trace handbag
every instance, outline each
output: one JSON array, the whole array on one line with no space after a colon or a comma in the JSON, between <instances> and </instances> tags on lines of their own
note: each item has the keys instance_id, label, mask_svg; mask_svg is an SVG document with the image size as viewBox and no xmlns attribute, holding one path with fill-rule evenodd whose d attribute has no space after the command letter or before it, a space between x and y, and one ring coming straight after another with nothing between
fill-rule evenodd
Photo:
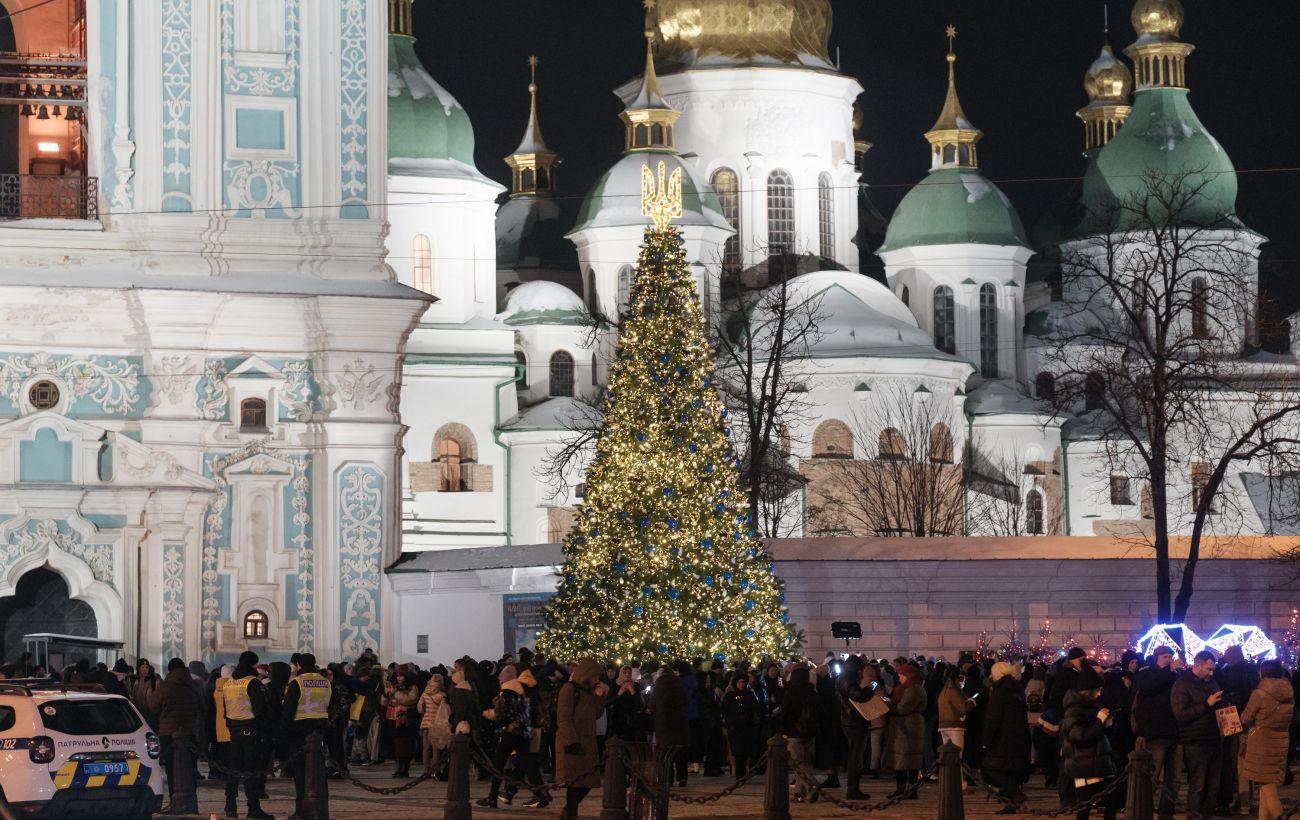
<instances>
[{"instance_id":1,"label":"handbag","mask_svg":"<svg viewBox=\"0 0 1300 820\"><path fill-rule=\"evenodd\" d=\"M1239 714L1234 706L1229 706L1224 708L1216 709L1215 715L1220 733L1223 737L1229 737L1240 734L1243 730Z\"/></svg>"}]
</instances>

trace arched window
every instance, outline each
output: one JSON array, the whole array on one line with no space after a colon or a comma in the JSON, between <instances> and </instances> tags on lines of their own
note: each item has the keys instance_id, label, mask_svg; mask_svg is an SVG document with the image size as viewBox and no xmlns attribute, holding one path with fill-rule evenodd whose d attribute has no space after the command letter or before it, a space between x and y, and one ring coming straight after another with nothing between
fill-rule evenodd
<instances>
[{"instance_id":1,"label":"arched window","mask_svg":"<svg viewBox=\"0 0 1300 820\"><path fill-rule=\"evenodd\" d=\"M784 276L786 255L795 253L795 217L793 179L787 171L777 169L768 175L767 186L768 250L770 260L774 260L775 267L769 266L769 276Z\"/></svg>"},{"instance_id":2,"label":"arched window","mask_svg":"<svg viewBox=\"0 0 1300 820\"><path fill-rule=\"evenodd\" d=\"M1030 490L1026 496L1026 530L1029 534L1040 535L1044 533L1044 505L1042 493L1037 490Z\"/></svg>"},{"instance_id":3,"label":"arched window","mask_svg":"<svg viewBox=\"0 0 1300 820\"><path fill-rule=\"evenodd\" d=\"M414 239L412 249L414 277L414 287L426 293L433 294L432 269L432 256L431 243L429 237L423 234L417 234Z\"/></svg>"},{"instance_id":4,"label":"arched window","mask_svg":"<svg viewBox=\"0 0 1300 820\"><path fill-rule=\"evenodd\" d=\"M940 286L935 289L933 298L934 342L936 348L949 354L955 354L956 350L955 339L955 310L953 292L948 286Z\"/></svg>"},{"instance_id":5,"label":"arched window","mask_svg":"<svg viewBox=\"0 0 1300 820\"><path fill-rule=\"evenodd\" d=\"M439 443L438 452L438 459L440 467L439 478L439 488L441 492L461 492L465 490L461 467L462 457L462 450L459 442L449 437L444 439Z\"/></svg>"},{"instance_id":6,"label":"arched window","mask_svg":"<svg viewBox=\"0 0 1300 820\"><path fill-rule=\"evenodd\" d=\"M908 287L905 285L901 287L900 295L900 299L904 306L910 307L910 292Z\"/></svg>"},{"instance_id":7,"label":"arched window","mask_svg":"<svg viewBox=\"0 0 1300 820\"><path fill-rule=\"evenodd\" d=\"M269 634L269 620L267 615L259 610L250 610L243 619L243 636L245 640L258 639L266 639Z\"/></svg>"},{"instance_id":8,"label":"arched window","mask_svg":"<svg viewBox=\"0 0 1300 820\"><path fill-rule=\"evenodd\" d=\"M634 269L630 266L623 266L620 270L618 276L618 309L620 316L626 311L630 300L630 291Z\"/></svg>"},{"instance_id":9,"label":"arched window","mask_svg":"<svg viewBox=\"0 0 1300 820\"><path fill-rule=\"evenodd\" d=\"M946 424L940 422L933 425L929 435L929 461L936 463L952 463L954 446L951 431Z\"/></svg>"},{"instance_id":10,"label":"arched window","mask_svg":"<svg viewBox=\"0 0 1300 820\"><path fill-rule=\"evenodd\" d=\"M1105 377L1101 372L1092 372L1086 375L1084 389L1085 411L1101 409L1104 405Z\"/></svg>"},{"instance_id":11,"label":"arched window","mask_svg":"<svg viewBox=\"0 0 1300 820\"><path fill-rule=\"evenodd\" d=\"M516 386L521 390L527 389L529 385L528 364L526 354L522 351L516 351L515 356L516 361L519 365L520 378Z\"/></svg>"},{"instance_id":12,"label":"arched window","mask_svg":"<svg viewBox=\"0 0 1300 820\"><path fill-rule=\"evenodd\" d=\"M571 355L564 351L557 351L550 356L549 373L549 395L553 397L572 397L574 393L574 361Z\"/></svg>"},{"instance_id":13,"label":"arched window","mask_svg":"<svg viewBox=\"0 0 1300 820\"><path fill-rule=\"evenodd\" d=\"M1206 291L1206 280L1202 277L1197 277L1192 280L1191 286L1192 336L1197 339L1209 339L1209 324Z\"/></svg>"},{"instance_id":14,"label":"arched window","mask_svg":"<svg viewBox=\"0 0 1300 820\"><path fill-rule=\"evenodd\" d=\"M1035 391L1037 398L1046 401L1054 401L1056 394L1055 378L1051 373L1045 372L1040 372L1035 379Z\"/></svg>"},{"instance_id":15,"label":"arched window","mask_svg":"<svg viewBox=\"0 0 1300 820\"><path fill-rule=\"evenodd\" d=\"M889 460L902 460L906 453L906 442L902 433L895 428L890 427L881 431L878 438L878 455L880 459Z\"/></svg>"},{"instance_id":16,"label":"arched window","mask_svg":"<svg viewBox=\"0 0 1300 820\"><path fill-rule=\"evenodd\" d=\"M979 294L980 326L980 362L982 375L987 378L995 378L999 375L998 360L998 323L996 289L992 284L987 283L981 286Z\"/></svg>"},{"instance_id":17,"label":"arched window","mask_svg":"<svg viewBox=\"0 0 1300 820\"><path fill-rule=\"evenodd\" d=\"M264 430L267 425L267 411L266 402L259 398L250 398L242 401L240 405L240 424L242 430Z\"/></svg>"},{"instance_id":18,"label":"arched window","mask_svg":"<svg viewBox=\"0 0 1300 820\"><path fill-rule=\"evenodd\" d=\"M587 310L593 316L598 315L599 309L596 280L593 270L589 269L587 275Z\"/></svg>"},{"instance_id":19,"label":"arched window","mask_svg":"<svg viewBox=\"0 0 1300 820\"><path fill-rule=\"evenodd\" d=\"M591 371L590 378L592 387L599 387L599 370L597 357L594 351L591 358Z\"/></svg>"},{"instance_id":20,"label":"arched window","mask_svg":"<svg viewBox=\"0 0 1300 820\"><path fill-rule=\"evenodd\" d=\"M812 456L823 458L852 458L854 452L853 435L849 427L842 421L831 419L823 422L814 430L812 445Z\"/></svg>"},{"instance_id":21,"label":"arched window","mask_svg":"<svg viewBox=\"0 0 1300 820\"><path fill-rule=\"evenodd\" d=\"M740 217L740 199L739 180L736 172L729 168L720 168L712 175L711 184L719 199L722 215L736 232L725 241L723 263L725 270L737 271L741 265L741 251L742 247Z\"/></svg>"},{"instance_id":22,"label":"arched window","mask_svg":"<svg viewBox=\"0 0 1300 820\"><path fill-rule=\"evenodd\" d=\"M836 257L835 243L834 185L831 176L827 173L822 173L819 177L818 185L819 203L819 235L820 255L823 259L832 260Z\"/></svg>"}]
</instances>

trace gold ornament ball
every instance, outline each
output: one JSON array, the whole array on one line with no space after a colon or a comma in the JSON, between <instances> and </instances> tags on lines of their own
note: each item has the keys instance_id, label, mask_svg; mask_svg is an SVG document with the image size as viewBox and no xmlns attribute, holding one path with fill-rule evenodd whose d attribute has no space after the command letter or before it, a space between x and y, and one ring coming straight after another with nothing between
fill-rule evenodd
<instances>
[{"instance_id":1,"label":"gold ornament ball","mask_svg":"<svg viewBox=\"0 0 1300 820\"><path fill-rule=\"evenodd\" d=\"M1184 10L1179 0L1140 0L1134 6L1131 16L1131 22L1138 35L1156 35L1172 37L1178 37L1184 20Z\"/></svg>"}]
</instances>

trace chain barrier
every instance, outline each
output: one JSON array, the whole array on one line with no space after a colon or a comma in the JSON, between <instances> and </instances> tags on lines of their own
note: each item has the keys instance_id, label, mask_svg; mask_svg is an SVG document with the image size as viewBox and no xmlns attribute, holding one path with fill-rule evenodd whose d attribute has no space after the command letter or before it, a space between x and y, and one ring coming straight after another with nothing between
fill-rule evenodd
<instances>
[{"instance_id":1,"label":"chain barrier","mask_svg":"<svg viewBox=\"0 0 1300 820\"><path fill-rule=\"evenodd\" d=\"M760 773L760 768L767 763L768 752L764 752L751 766L746 774L737 779L730 785L713 794L703 795L674 794L670 789L667 797L672 801L686 804L703 805L720 800L729 796L749 782ZM639 779L643 779L638 772L635 776ZM634 769L630 765L629 770Z\"/></svg>"},{"instance_id":2,"label":"chain barrier","mask_svg":"<svg viewBox=\"0 0 1300 820\"><path fill-rule=\"evenodd\" d=\"M802 780L808 788L808 803L824 800L840 809L864 813L872 813L893 807L906 800L913 799L921 787L929 781L930 776L938 772L940 766L937 762L904 790L874 803L865 803L861 801L852 801L839 798L826 791L815 779L815 773L807 769L803 763L792 759L789 764L797 779Z\"/></svg>"},{"instance_id":3,"label":"chain barrier","mask_svg":"<svg viewBox=\"0 0 1300 820\"><path fill-rule=\"evenodd\" d=\"M1017 802L1004 797L999 790L983 781L978 772L967 764L963 763L963 772L970 780L985 789L987 793L1003 805L1014 806L1019 813L1040 817L1059 817L1076 814L1086 808L1090 809L1098 806L1105 800L1113 795L1121 788L1126 787L1130 767L1126 766L1105 788L1088 798L1073 805L1054 810L1037 809L1026 806L1023 801Z\"/></svg>"},{"instance_id":4,"label":"chain barrier","mask_svg":"<svg viewBox=\"0 0 1300 820\"><path fill-rule=\"evenodd\" d=\"M428 781L436 778L436 774L432 772L425 772L418 777L402 785L389 787L375 787L351 777L344 777L344 781L368 793L377 795L390 796L404 793L419 786Z\"/></svg>"},{"instance_id":5,"label":"chain barrier","mask_svg":"<svg viewBox=\"0 0 1300 820\"><path fill-rule=\"evenodd\" d=\"M191 740L186 741L191 752L197 759L207 763L210 769L228 777L235 777L241 779L273 775L276 771L282 771L291 764L296 762L304 757L306 753L306 746L302 747L283 760L279 761L273 761L264 769L246 771L232 768L218 762Z\"/></svg>"}]
</instances>

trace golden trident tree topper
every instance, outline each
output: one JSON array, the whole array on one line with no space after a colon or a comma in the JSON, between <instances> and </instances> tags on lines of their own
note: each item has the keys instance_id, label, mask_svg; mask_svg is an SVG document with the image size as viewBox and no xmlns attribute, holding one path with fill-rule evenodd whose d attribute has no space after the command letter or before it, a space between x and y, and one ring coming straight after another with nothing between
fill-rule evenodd
<instances>
[{"instance_id":1,"label":"golden trident tree topper","mask_svg":"<svg viewBox=\"0 0 1300 820\"><path fill-rule=\"evenodd\" d=\"M666 164L662 160L658 163L657 186L655 175L648 164L643 166L642 203L641 214L653 220L657 230L662 231L667 228L671 220L683 217L682 170L679 166L666 181Z\"/></svg>"}]
</instances>

